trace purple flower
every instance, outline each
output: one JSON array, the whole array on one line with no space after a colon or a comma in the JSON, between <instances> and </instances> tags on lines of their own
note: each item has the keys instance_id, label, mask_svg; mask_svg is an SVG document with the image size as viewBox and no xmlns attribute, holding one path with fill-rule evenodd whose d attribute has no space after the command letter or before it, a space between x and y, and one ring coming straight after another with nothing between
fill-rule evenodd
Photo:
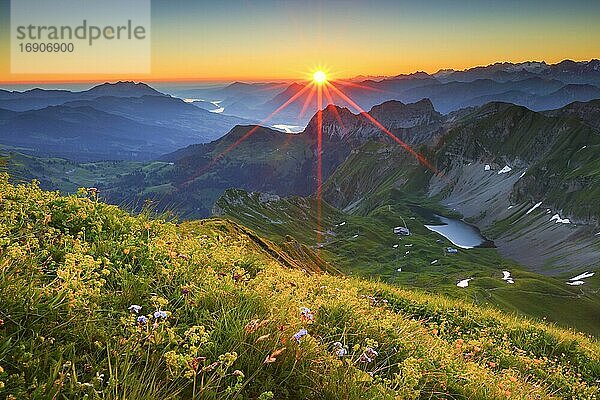
<instances>
[{"instance_id":1,"label":"purple flower","mask_svg":"<svg viewBox=\"0 0 600 400\"><path fill-rule=\"evenodd\" d=\"M361 356L360 359L361 362L368 363L372 362L374 358L378 355L377 351L369 347L365 349L365 350Z\"/></svg>"},{"instance_id":2,"label":"purple flower","mask_svg":"<svg viewBox=\"0 0 600 400\"><path fill-rule=\"evenodd\" d=\"M311 322L315 321L314 320L314 316L310 309L306 307L301 307L300 310L301 319L304 321Z\"/></svg>"},{"instance_id":3,"label":"purple flower","mask_svg":"<svg viewBox=\"0 0 600 400\"><path fill-rule=\"evenodd\" d=\"M301 340L301 338L308 334L307 330L303 328L304 329L301 329L291 337L299 344Z\"/></svg>"},{"instance_id":4,"label":"purple flower","mask_svg":"<svg viewBox=\"0 0 600 400\"><path fill-rule=\"evenodd\" d=\"M142 315L137 318L137 323L141 325L143 325L147 324L148 320L147 317Z\"/></svg>"},{"instance_id":5,"label":"purple flower","mask_svg":"<svg viewBox=\"0 0 600 400\"><path fill-rule=\"evenodd\" d=\"M347 353L347 351L343 346L336 351L336 355L340 358L344 357Z\"/></svg>"},{"instance_id":6,"label":"purple flower","mask_svg":"<svg viewBox=\"0 0 600 400\"><path fill-rule=\"evenodd\" d=\"M142 308L142 306L137 305L133 304L127 309L131 312L138 314Z\"/></svg>"},{"instance_id":7,"label":"purple flower","mask_svg":"<svg viewBox=\"0 0 600 400\"><path fill-rule=\"evenodd\" d=\"M154 312L153 315L155 319L166 319L168 316L166 312L164 311L159 310Z\"/></svg>"},{"instance_id":8,"label":"purple flower","mask_svg":"<svg viewBox=\"0 0 600 400\"><path fill-rule=\"evenodd\" d=\"M347 350L341 342L334 342L333 345L335 349L335 354L340 358L344 357L347 353Z\"/></svg>"},{"instance_id":9,"label":"purple flower","mask_svg":"<svg viewBox=\"0 0 600 400\"><path fill-rule=\"evenodd\" d=\"M364 363L368 363L372 362L372 359L368 357L365 353L363 353L360 358L360 361Z\"/></svg>"}]
</instances>

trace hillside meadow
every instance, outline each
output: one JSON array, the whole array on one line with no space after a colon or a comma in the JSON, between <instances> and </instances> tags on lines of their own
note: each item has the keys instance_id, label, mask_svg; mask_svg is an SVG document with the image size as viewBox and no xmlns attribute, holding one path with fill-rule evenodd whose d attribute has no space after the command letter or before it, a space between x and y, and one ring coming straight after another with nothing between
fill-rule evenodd
<instances>
[{"instance_id":1,"label":"hillside meadow","mask_svg":"<svg viewBox=\"0 0 600 400\"><path fill-rule=\"evenodd\" d=\"M600 344L591 336L462 301L399 288L379 282L318 271L289 262L280 248L242 226L224 218L177 223L145 211L135 217L114 206L103 204L96 190L82 190L70 197L42 190L35 184L11 185L6 174L0 178L0 396L9 399L485 399L597 399L600 368Z\"/></svg>"}]
</instances>

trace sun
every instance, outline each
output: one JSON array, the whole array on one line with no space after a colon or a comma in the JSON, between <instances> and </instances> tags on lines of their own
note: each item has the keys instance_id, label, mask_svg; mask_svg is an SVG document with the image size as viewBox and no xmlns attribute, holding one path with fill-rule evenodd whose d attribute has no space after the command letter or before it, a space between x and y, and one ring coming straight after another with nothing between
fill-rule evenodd
<instances>
[{"instance_id":1,"label":"sun","mask_svg":"<svg viewBox=\"0 0 600 400\"><path fill-rule=\"evenodd\" d=\"M320 70L317 71L313 73L313 81L318 84L320 85L326 82L327 80L327 78L326 73Z\"/></svg>"}]
</instances>

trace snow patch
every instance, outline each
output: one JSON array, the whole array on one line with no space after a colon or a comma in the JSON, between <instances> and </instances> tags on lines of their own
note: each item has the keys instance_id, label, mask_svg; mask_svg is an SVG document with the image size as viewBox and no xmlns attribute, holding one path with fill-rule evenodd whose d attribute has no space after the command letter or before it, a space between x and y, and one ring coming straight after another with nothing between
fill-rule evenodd
<instances>
[{"instance_id":1,"label":"snow patch","mask_svg":"<svg viewBox=\"0 0 600 400\"><path fill-rule=\"evenodd\" d=\"M595 273L586 271L586 272L574 277L569 279L571 281L576 281L594 276Z\"/></svg>"},{"instance_id":2,"label":"snow patch","mask_svg":"<svg viewBox=\"0 0 600 400\"><path fill-rule=\"evenodd\" d=\"M512 169L510 166L507 165L501 169L498 173L499 175L501 174L508 173L513 170Z\"/></svg>"},{"instance_id":3,"label":"snow patch","mask_svg":"<svg viewBox=\"0 0 600 400\"><path fill-rule=\"evenodd\" d=\"M551 221L555 221L555 223L570 224L571 224L571 221L568 219L563 219L558 215L560 214L556 214L549 220Z\"/></svg>"},{"instance_id":4,"label":"snow patch","mask_svg":"<svg viewBox=\"0 0 600 400\"><path fill-rule=\"evenodd\" d=\"M538 202L540 203L537 203L531 208L526 212L526 215L530 214L532 212L536 209L541 206L542 202Z\"/></svg>"},{"instance_id":5,"label":"snow patch","mask_svg":"<svg viewBox=\"0 0 600 400\"><path fill-rule=\"evenodd\" d=\"M503 280L510 284L514 284L514 281L512 277L511 278L511 273L508 271L502 271L503 275Z\"/></svg>"},{"instance_id":6,"label":"snow patch","mask_svg":"<svg viewBox=\"0 0 600 400\"><path fill-rule=\"evenodd\" d=\"M568 285L573 286L579 286L585 284L585 282L583 281L570 281L565 283Z\"/></svg>"},{"instance_id":7,"label":"snow patch","mask_svg":"<svg viewBox=\"0 0 600 400\"><path fill-rule=\"evenodd\" d=\"M358 238L359 235L358 234L354 234L356 235L352 236L352 238Z\"/></svg>"},{"instance_id":8,"label":"snow patch","mask_svg":"<svg viewBox=\"0 0 600 400\"><path fill-rule=\"evenodd\" d=\"M491 166L488 164L486 164L484 168L485 171L489 171L491 170Z\"/></svg>"},{"instance_id":9,"label":"snow patch","mask_svg":"<svg viewBox=\"0 0 600 400\"><path fill-rule=\"evenodd\" d=\"M458 287L465 288L469 286L469 281L470 281L474 278L468 278L466 279L461 280L455 285Z\"/></svg>"},{"instance_id":10,"label":"snow patch","mask_svg":"<svg viewBox=\"0 0 600 400\"><path fill-rule=\"evenodd\" d=\"M440 260L437 259L435 260L434 260L429 264L433 265L435 264Z\"/></svg>"}]
</instances>

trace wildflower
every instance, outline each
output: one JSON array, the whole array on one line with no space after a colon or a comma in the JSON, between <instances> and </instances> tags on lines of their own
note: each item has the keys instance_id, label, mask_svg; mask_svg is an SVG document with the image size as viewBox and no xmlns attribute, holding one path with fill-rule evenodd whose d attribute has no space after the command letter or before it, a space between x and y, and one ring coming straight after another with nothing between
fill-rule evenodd
<instances>
[{"instance_id":1,"label":"wildflower","mask_svg":"<svg viewBox=\"0 0 600 400\"><path fill-rule=\"evenodd\" d=\"M232 375L240 378L243 379L245 376L243 372L239 370L235 370L232 374Z\"/></svg>"},{"instance_id":2,"label":"wildflower","mask_svg":"<svg viewBox=\"0 0 600 400\"><path fill-rule=\"evenodd\" d=\"M148 322L148 321L147 317L142 315L143 316L139 316L136 321L137 321L138 324L143 325L147 324Z\"/></svg>"},{"instance_id":3,"label":"wildflower","mask_svg":"<svg viewBox=\"0 0 600 400\"><path fill-rule=\"evenodd\" d=\"M347 353L347 350L343 347L338 349L337 348L336 355L340 358L344 357Z\"/></svg>"},{"instance_id":4,"label":"wildflower","mask_svg":"<svg viewBox=\"0 0 600 400\"><path fill-rule=\"evenodd\" d=\"M0 319L0 327L4 325L4 320L2 319Z\"/></svg>"},{"instance_id":5,"label":"wildflower","mask_svg":"<svg viewBox=\"0 0 600 400\"><path fill-rule=\"evenodd\" d=\"M341 342L335 342L333 345L335 349L335 354L340 358L344 357L347 353L347 349L345 348Z\"/></svg>"},{"instance_id":6,"label":"wildflower","mask_svg":"<svg viewBox=\"0 0 600 400\"><path fill-rule=\"evenodd\" d=\"M314 315L309 308L305 307L301 307L300 309L300 313L302 321L307 322L313 322L314 320Z\"/></svg>"},{"instance_id":7,"label":"wildflower","mask_svg":"<svg viewBox=\"0 0 600 400\"><path fill-rule=\"evenodd\" d=\"M377 356L378 354L379 353L375 350L369 347L365 350L365 352L368 356L373 358Z\"/></svg>"},{"instance_id":8,"label":"wildflower","mask_svg":"<svg viewBox=\"0 0 600 400\"><path fill-rule=\"evenodd\" d=\"M202 368L201 371L204 372L210 372L217 368L221 363L217 361L209 365Z\"/></svg>"},{"instance_id":9,"label":"wildflower","mask_svg":"<svg viewBox=\"0 0 600 400\"><path fill-rule=\"evenodd\" d=\"M361 356L360 359L361 362L368 363L372 362L374 358L378 355L378 352L372 348L371 347L367 347Z\"/></svg>"},{"instance_id":10,"label":"wildflower","mask_svg":"<svg viewBox=\"0 0 600 400\"><path fill-rule=\"evenodd\" d=\"M188 288L184 287L183 289L182 287L182 295L184 295L184 296L188 294L189 294L190 290Z\"/></svg>"},{"instance_id":11,"label":"wildflower","mask_svg":"<svg viewBox=\"0 0 600 400\"><path fill-rule=\"evenodd\" d=\"M143 307L138 305L132 304L133 305L129 306L128 310L133 313L138 314L142 308Z\"/></svg>"},{"instance_id":12,"label":"wildflower","mask_svg":"<svg viewBox=\"0 0 600 400\"><path fill-rule=\"evenodd\" d=\"M154 318L157 319L166 319L168 316L166 312L164 311L158 310L153 313Z\"/></svg>"},{"instance_id":13,"label":"wildflower","mask_svg":"<svg viewBox=\"0 0 600 400\"><path fill-rule=\"evenodd\" d=\"M192 364L191 365L193 370L197 372L200 364L200 362L202 362L206 361L206 357L197 357L192 360Z\"/></svg>"},{"instance_id":14,"label":"wildflower","mask_svg":"<svg viewBox=\"0 0 600 400\"><path fill-rule=\"evenodd\" d=\"M365 353L363 353L360 358L360 362L367 363L369 363L373 361L372 359L368 357Z\"/></svg>"},{"instance_id":15,"label":"wildflower","mask_svg":"<svg viewBox=\"0 0 600 400\"><path fill-rule=\"evenodd\" d=\"M303 328L304 329L301 329L291 337L294 339L299 345L302 338L303 337L308 334L307 330Z\"/></svg>"}]
</instances>

